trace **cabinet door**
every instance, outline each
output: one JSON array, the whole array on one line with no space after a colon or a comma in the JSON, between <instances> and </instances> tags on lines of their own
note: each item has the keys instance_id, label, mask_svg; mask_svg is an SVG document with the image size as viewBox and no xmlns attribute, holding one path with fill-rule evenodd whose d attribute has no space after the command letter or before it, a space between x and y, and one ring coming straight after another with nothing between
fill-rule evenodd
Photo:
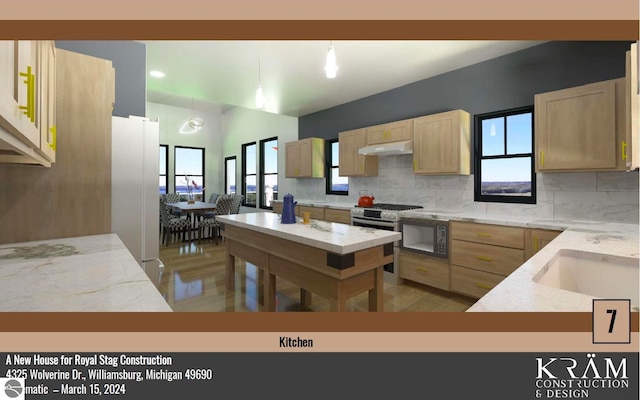
<instances>
[{"instance_id":1,"label":"cabinet door","mask_svg":"<svg viewBox=\"0 0 640 400\"><path fill-rule=\"evenodd\" d=\"M37 84L40 93L39 100L38 116L40 132L40 153L51 162L55 162L56 144L55 111L55 98L56 94L55 87L55 45L53 41L39 41L39 55L40 59Z\"/></svg>"},{"instance_id":2,"label":"cabinet door","mask_svg":"<svg viewBox=\"0 0 640 400\"><path fill-rule=\"evenodd\" d=\"M539 229L528 229L526 233L525 244L525 259L529 259L541 249L551 242L553 240L562 232L560 231L549 230Z\"/></svg>"},{"instance_id":3,"label":"cabinet door","mask_svg":"<svg viewBox=\"0 0 640 400\"><path fill-rule=\"evenodd\" d=\"M299 169L298 176L303 177L312 177L312 144L311 139L305 139L298 142L299 160Z\"/></svg>"},{"instance_id":4,"label":"cabinet door","mask_svg":"<svg viewBox=\"0 0 640 400\"><path fill-rule=\"evenodd\" d=\"M469 114L460 110L444 113L417 118L413 120L414 154L414 174L470 174L470 135Z\"/></svg>"},{"instance_id":5,"label":"cabinet door","mask_svg":"<svg viewBox=\"0 0 640 400\"><path fill-rule=\"evenodd\" d=\"M300 149L299 142L290 142L286 143L285 148L285 177L290 178L297 178L300 174Z\"/></svg>"},{"instance_id":6,"label":"cabinet door","mask_svg":"<svg viewBox=\"0 0 640 400\"><path fill-rule=\"evenodd\" d=\"M638 48L637 43L633 43L630 50L626 53L625 95L628 103L626 107L626 139L623 143L623 158L626 164L626 170L630 171L640 167L640 93L638 77Z\"/></svg>"},{"instance_id":7,"label":"cabinet door","mask_svg":"<svg viewBox=\"0 0 640 400\"><path fill-rule=\"evenodd\" d=\"M366 128L367 145L391 142L410 140L412 139L412 133L413 127L412 120L401 120L403 121L398 121L374 126Z\"/></svg>"},{"instance_id":8,"label":"cabinet door","mask_svg":"<svg viewBox=\"0 0 640 400\"><path fill-rule=\"evenodd\" d=\"M378 172L378 160L377 156L365 156L358 153L358 149L365 146L366 140L365 133L365 129L358 129L339 133L339 142L340 146L339 163L340 176L377 176Z\"/></svg>"},{"instance_id":9,"label":"cabinet door","mask_svg":"<svg viewBox=\"0 0 640 400\"><path fill-rule=\"evenodd\" d=\"M537 156L536 168L538 172L551 171L598 170L615 169L617 165L616 85L613 80L541 94L535 96L535 112L536 116L535 137Z\"/></svg>"},{"instance_id":10,"label":"cabinet door","mask_svg":"<svg viewBox=\"0 0 640 400\"><path fill-rule=\"evenodd\" d=\"M38 94L36 77L38 66L37 41L0 41L0 114L5 128L21 141L36 148L40 148L40 136L37 126L37 98Z\"/></svg>"}]
</instances>

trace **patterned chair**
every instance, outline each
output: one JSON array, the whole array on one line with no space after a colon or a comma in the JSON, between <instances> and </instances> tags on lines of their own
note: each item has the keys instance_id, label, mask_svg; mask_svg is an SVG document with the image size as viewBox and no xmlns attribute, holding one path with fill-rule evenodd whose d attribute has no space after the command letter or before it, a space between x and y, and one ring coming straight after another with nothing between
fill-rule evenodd
<instances>
[{"instance_id":1,"label":"patterned chair","mask_svg":"<svg viewBox=\"0 0 640 400\"><path fill-rule=\"evenodd\" d=\"M205 230L212 230L212 235L215 239L215 244L218 245L218 238L220 235L220 223L215 218L205 218L200 221L199 226L199 243L203 235ZM217 200L215 212L215 215L226 215L230 214L231 208L233 201L233 195L220 195Z\"/></svg>"},{"instance_id":2,"label":"patterned chair","mask_svg":"<svg viewBox=\"0 0 640 400\"><path fill-rule=\"evenodd\" d=\"M174 216L170 215L169 208L165 203L162 197L160 200L160 208L161 230L161 241L163 245L168 245L167 240L169 235L173 235L177 232L183 232L183 240L191 224L189 220Z\"/></svg>"},{"instance_id":3,"label":"patterned chair","mask_svg":"<svg viewBox=\"0 0 640 400\"><path fill-rule=\"evenodd\" d=\"M180 202L181 198L180 194L176 193L166 193L165 198L167 203L173 203ZM170 214L176 216L180 216L185 215L179 210L175 210L177 209L170 208L169 210Z\"/></svg>"},{"instance_id":4,"label":"patterned chair","mask_svg":"<svg viewBox=\"0 0 640 400\"><path fill-rule=\"evenodd\" d=\"M216 204L218 199L220 198L220 194L216 193L212 193L209 198L209 203L211 203ZM210 211L208 211L201 214L202 218L207 218L205 219L213 218L215 217L215 213Z\"/></svg>"},{"instance_id":5,"label":"patterned chair","mask_svg":"<svg viewBox=\"0 0 640 400\"><path fill-rule=\"evenodd\" d=\"M233 195L233 201L231 209L230 214L239 214L240 209L242 202L244 199L244 195Z\"/></svg>"},{"instance_id":6,"label":"patterned chair","mask_svg":"<svg viewBox=\"0 0 640 400\"><path fill-rule=\"evenodd\" d=\"M209 198L208 202L210 203L214 203L215 204L219 195L218 193L212 193Z\"/></svg>"}]
</instances>

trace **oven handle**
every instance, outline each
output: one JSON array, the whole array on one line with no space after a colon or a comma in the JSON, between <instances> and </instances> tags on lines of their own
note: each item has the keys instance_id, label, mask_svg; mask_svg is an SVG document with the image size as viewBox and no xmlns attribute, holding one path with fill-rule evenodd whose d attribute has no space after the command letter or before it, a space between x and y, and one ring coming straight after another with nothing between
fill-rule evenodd
<instances>
[{"instance_id":1,"label":"oven handle","mask_svg":"<svg viewBox=\"0 0 640 400\"><path fill-rule=\"evenodd\" d=\"M377 226L389 228L393 228L394 227L394 223L385 222L366 219L352 217L352 225L357 226Z\"/></svg>"}]
</instances>

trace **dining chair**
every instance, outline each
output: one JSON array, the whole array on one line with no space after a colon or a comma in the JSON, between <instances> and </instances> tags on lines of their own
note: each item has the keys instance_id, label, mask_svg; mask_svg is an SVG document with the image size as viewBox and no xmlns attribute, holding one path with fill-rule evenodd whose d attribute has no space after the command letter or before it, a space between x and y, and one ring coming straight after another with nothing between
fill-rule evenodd
<instances>
[{"instance_id":1,"label":"dining chair","mask_svg":"<svg viewBox=\"0 0 640 400\"><path fill-rule=\"evenodd\" d=\"M184 240L187 231L190 226L191 222L189 220L178 217L171 215L169 211L169 208L166 204L161 197L160 202L161 233L161 241L163 245L167 245L169 243L167 242L169 235L174 236L178 232L183 232L183 238Z\"/></svg>"},{"instance_id":2,"label":"dining chair","mask_svg":"<svg viewBox=\"0 0 640 400\"><path fill-rule=\"evenodd\" d=\"M231 211L231 207L233 202L233 196L224 194L219 196L216 203L216 207L213 218L204 218L200 221L199 226L199 243L203 236L205 229L209 230L210 228L212 231L212 236L215 237L215 244L218 245L218 238L220 235L220 223L216 220L215 216L220 215L229 215Z\"/></svg>"},{"instance_id":3,"label":"dining chair","mask_svg":"<svg viewBox=\"0 0 640 400\"><path fill-rule=\"evenodd\" d=\"M174 203L179 202L181 201L180 194L176 193L166 193L165 198L167 203ZM173 208L170 208L169 213L176 216L180 216L184 215L181 210L177 210Z\"/></svg>"},{"instance_id":4,"label":"dining chair","mask_svg":"<svg viewBox=\"0 0 640 400\"><path fill-rule=\"evenodd\" d=\"M239 214L240 209L242 202L244 199L244 195L239 195L235 194L237 195L233 195L233 200L231 209L230 214Z\"/></svg>"},{"instance_id":5,"label":"dining chair","mask_svg":"<svg viewBox=\"0 0 640 400\"><path fill-rule=\"evenodd\" d=\"M208 202L211 203L215 204L220 194L218 193L212 193L209 198Z\"/></svg>"}]
</instances>

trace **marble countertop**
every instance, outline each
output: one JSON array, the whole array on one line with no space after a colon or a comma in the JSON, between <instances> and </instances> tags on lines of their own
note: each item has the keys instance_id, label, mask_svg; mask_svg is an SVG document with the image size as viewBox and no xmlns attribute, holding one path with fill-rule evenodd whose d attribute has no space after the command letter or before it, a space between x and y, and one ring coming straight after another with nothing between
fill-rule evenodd
<instances>
[{"instance_id":1,"label":"marble countertop","mask_svg":"<svg viewBox=\"0 0 640 400\"><path fill-rule=\"evenodd\" d=\"M350 210L355 207L355 204L348 202L340 203L342 202L333 202L317 200L301 200L293 199L299 205L318 207L327 208L337 209ZM282 203L284 200L274 200L273 203Z\"/></svg>"},{"instance_id":2,"label":"marble countertop","mask_svg":"<svg viewBox=\"0 0 640 400\"><path fill-rule=\"evenodd\" d=\"M628 224L559 219L537 218L533 216L529 218L504 215L476 214L428 210L411 210L401 212L402 218L418 218L481 223L564 231L468 309L469 312L488 311L542 312L559 311L571 311L592 312L594 297L556 288L538 283L534 279L562 248L591 253L626 257L637 259L640 266L640 237L638 224Z\"/></svg>"},{"instance_id":3,"label":"marble countertop","mask_svg":"<svg viewBox=\"0 0 640 400\"><path fill-rule=\"evenodd\" d=\"M172 310L116 234L100 235L6 244L0 245L0 311L49 311L53 312L68 311L101 312L128 311L159 311L168 312Z\"/></svg>"},{"instance_id":4,"label":"marble countertop","mask_svg":"<svg viewBox=\"0 0 640 400\"><path fill-rule=\"evenodd\" d=\"M297 217L297 224L282 224L278 215L270 212L261 212L259 213L235 214L215 217L222 223L249 229L322 249L337 254L345 254L400 240L401 234L397 232L355 226L312 219L310 224L303 224L301 219Z\"/></svg>"}]
</instances>

